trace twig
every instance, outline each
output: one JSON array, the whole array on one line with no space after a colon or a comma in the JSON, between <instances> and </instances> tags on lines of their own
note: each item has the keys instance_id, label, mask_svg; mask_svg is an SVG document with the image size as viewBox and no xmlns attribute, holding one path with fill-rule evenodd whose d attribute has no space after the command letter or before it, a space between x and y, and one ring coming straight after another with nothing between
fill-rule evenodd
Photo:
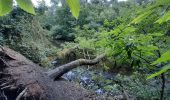
<instances>
[{"instance_id":1,"label":"twig","mask_svg":"<svg viewBox=\"0 0 170 100\"><path fill-rule=\"evenodd\" d=\"M5 55L5 51L2 45L0 45L0 49L1 47L3 54L4 52L3 57L4 59Z\"/></svg>"},{"instance_id":2,"label":"twig","mask_svg":"<svg viewBox=\"0 0 170 100\"><path fill-rule=\"evenodd\" d=\"M6 100L8 100L6 95L5 94L3 90L2 94L5 99Z\"/></svg>"},{"instance_id":3,"label":"twig","mask_svg":"<svg viewBox=\"0 0 170 100\"><path fill-rule=\"evenodd\" d=\"M133 54L143 60L148 64L151 66L157 67L159 67L155 65L151 65L151 63L144 58L136 54Z\"/></svg>"},{"instance_id":4,"label":"twig","mask_svg":"<svg viewBox=\"0 0 170 100\"><path fill-rule=\"evenodd\" d=\"M3 87L9 84L11 82L8 82L1 84L0 87Z\"/></svg>"},{"instance_id":5,"label":"twig","mask_svg":"<svg viewBox=\"0 0 170 100\"><path fill-rule=\"evenodd\" d=\"M5 86L0 89L2 90L7 89L12 87L14 85L7 85L9 86Z\"/></svg>"},{"instance_id":6,"label":"twig","mask_svg":"<svg viewBox=\"0 0 170 100\"><path fill-rule=\"evenodd\" d=\"M26 92L27 88L26 88L17 96L16 100L20 100L22 97Z\"/></svg>"},{"instance_id":7,"label":"twig","mask_svg":"<svg viewBox=\"0 0 170 100\"><path fill-rule=\"evenodd\" d=\"M0 57L0 59L4 64L6 67L10 67L10 66L4 59Z\"/></svg>"},{"instance_id":8,"label":"twig","mask_svg":"<svg viewBox=\"0 0 170 100\"><path fill-rule=\"evenodd\" d=\"M89 61L91 59L87 50L87 54ZM90 67L88 64L88 71Z\"/></svg>"}]
</instances>

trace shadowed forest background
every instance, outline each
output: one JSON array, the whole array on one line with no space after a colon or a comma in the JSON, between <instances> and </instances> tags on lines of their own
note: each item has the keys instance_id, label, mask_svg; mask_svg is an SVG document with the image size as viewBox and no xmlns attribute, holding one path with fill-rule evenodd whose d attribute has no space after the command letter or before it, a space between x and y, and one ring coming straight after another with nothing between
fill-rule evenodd
<instances>
[{"instance_id":1,"label":"shadowed forest background","mask_svg":"<svg viewBox=\"0 0 170 100\"><path fill-rule=\"evenodd\" d=\"M77 17L73 13L75 9L73 9L67 4L65 0L51 0L51 5L49 6L43 1L38 2L38 6L34 7L36 15L31 14L25 11L16 5L14 6L12 11L4 16L0 16L0 45L15 50L38 65L49 71L50 75L53 79L60 78L60 76L53 75L51 70L66 64L66 66L71 63L69 62L80 61L74 65L62 73L59 73L65 80L78 85L98 96L110 97L110 100L116 100L116 98L122 100L170 100L170 71L169 73L170 65L170 0L129 0L125 1L109 0L80 0L80 11ZM0 97L3 97L3 86L1 86ZM4 83L0 81L1 85ZM1 58L2 60L2 55L0 53Z\"/></svg>"}]
</instances>

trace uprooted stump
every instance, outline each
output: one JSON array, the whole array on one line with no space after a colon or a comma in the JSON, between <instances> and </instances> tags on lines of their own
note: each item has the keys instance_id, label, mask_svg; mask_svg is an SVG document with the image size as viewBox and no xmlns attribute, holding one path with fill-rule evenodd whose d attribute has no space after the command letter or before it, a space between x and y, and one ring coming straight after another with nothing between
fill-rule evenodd
<instances>
[{"instance_id":1,"label":"uprooted stump","mask_svg":"<svg viewBox=\"0 0 170 100\"><path fill-rule=\"evenodd\" d=\"M1 47L0 50L0 100L105 100L109 100L109 98L101 97L96 96L95 94L88 91L73 83L68 82L61 78L54 81L54 79L49 77L47 73L46 74L46 70L33 63L20 54L6 47ZM98 62L94 62L92 63L96 63ZM71 69L73 68L72 66Z\"/></svg>"}]
</instances>

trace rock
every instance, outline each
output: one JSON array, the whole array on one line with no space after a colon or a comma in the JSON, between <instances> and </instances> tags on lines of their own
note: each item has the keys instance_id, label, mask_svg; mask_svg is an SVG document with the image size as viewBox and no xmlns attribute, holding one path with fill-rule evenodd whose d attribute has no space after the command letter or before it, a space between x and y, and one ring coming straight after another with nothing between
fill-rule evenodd
<instances>
[{"instance_id":1,"label":"rock","mask_svg":"<svg viewBox=\"0 0 170 100\"><path fill-rule=\"evenodd\" d=\"M70 81L75 80L76 76L77 75L73 72L71 71L69 72L64 75L64 77L65 79Z\"/></svg>"},{"instance_id":2,"label":"rock","mask_svg":"<svg viewBox=\"0 0 170 100\"><path fill-rule=\"evenodd\" d=\"M100 95L104 93L105 92L101 89L98 89L94 92L96 92L96 94Z\"/></svg>"},{"instance_id":3,"label":"rock","mask_svg":"<svg viewBox=\"0 0 170 100\"><path fill-rule=\"evenodd\" d=\"M81 78L80 76L80 81L85 84L88 85L91 81L91 79L89 77L83 76Z\"/></svg>"},{"instance_id":4,"label":"rock","mask_svg":"<svg viewBox=\"0 0 170 100\"><path fill-rule=\"evenodd\" d=\"M52 61L51 64L54 65L58 63L58 61Z\"/></svg>"}]
</instances>

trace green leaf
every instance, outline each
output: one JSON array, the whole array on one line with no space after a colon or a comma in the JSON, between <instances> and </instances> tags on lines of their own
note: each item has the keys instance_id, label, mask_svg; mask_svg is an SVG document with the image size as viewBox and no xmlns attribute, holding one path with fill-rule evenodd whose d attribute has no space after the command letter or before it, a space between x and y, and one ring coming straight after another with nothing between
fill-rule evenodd
<instances>
[{"instance_id":1,"label":"green leaf","mask_svg":"<svg viewBox=\"0 0 170 100\"><path fill-rule=\"evenodd\" d=\"M165 5L168 6L170 5L170 1L168 0L157 0L156 3L157 6Z\"/></svg>"},{"instance_id":2,"label":"green leaf","mask_svg":"<svg viewBox=\"0 0 170 100\"><path fill-rule=\"evenodd\" d=\"M106 69L106 71L110 69L104 62L104 66L103 67L105 71Z\"/></svg>"},{"instance_id":3,"label":"green leaf","mask_svg":"<svg viewBox=\"0 0 170 100\"><path fill-rule=\"evenodd\" d=\"M125 28L123 33L126 34L131 33L136 31L136 28L132 27L129 27Z\"/></svg>"},{"instance_id":4,"label":"green leaf","mask_svg":"<svg viewBox=\"0 0 170 100\"><path fill-rule=\"evenodd\" d=\"M150 15L154 12L154 10L150 10L146 12L142 14L141 14L137 17L130 23L133 23L135 24L139 23Z\"/></svg>"},{"instance_id":5,"label":"green leaf","mask_svg":"<svg viewBox=\"0 0 170 100\"><path fill-rule=\"evenodd\" d=\"M160 33L153 33L148 35L152 36L156 36L157 37L164 36L164 34Z\"/></svg>"},{"instance_id":6,"label":"green leaf","mask_svg":"<svg viewBox=\"0 0 170 100\"><path fill-rule=\"evenodd\" d=\"M170 11L168 11L168 12L164 14L161 18L160 18L155 22L161 24L170 20Z\"/></svg>"},{"instance_id":7,"label":"green leaf","mask_svg":"<svg viewBox=\"0 0 170 100\"><path fill-rule=\"evenodd\" d=\"M160 75L170 69L170 66L166 66L164 67L159 71L153 74L152 74L148 77L146 78L149 79L150 79Z\"/></svg>"},{"instance_id":8,"label":"green leaf","mask_svg":"<svg viewBox=\"0 0 170 100\"><path fill-rule=\"evenodd\" d=\"M163 54L161 54L163 55L151 64L153 65L158 64L164 62L170 61L170 51L168 51Z\"/></svg>"},{"instance_id":9,"label":"green leaf","mask_svg":"<svg viewBox=\"0 0 170 100\"><path fill-rule=\"evenodd\" d=\"M71 10L73 16L77 19L78 19L80 10L80 1L78 0L67 0L67 4L68 4Z\"/></svg>"},{"instance_id":10,"label":"green leaf","mask_svg":"<svg viewBox=\"0 0 170 100\"><path fill-rule=\"evenodd\" d=\"M2 16L8 14L11 10L12 12L12 7L13 1L11 0L0 0L0 16Z\"/></svg>"},{"instance_id":11,"label":"green leaf","mask_svg":"<svg viewBox=\"0 0 170 100\"><path fill-rule=\"evenodd\" d=\"M31 0L16 0L16 1L20 8L27 12L35 15L35 11L32 3Z\"/></svg>"}]
</instances>

